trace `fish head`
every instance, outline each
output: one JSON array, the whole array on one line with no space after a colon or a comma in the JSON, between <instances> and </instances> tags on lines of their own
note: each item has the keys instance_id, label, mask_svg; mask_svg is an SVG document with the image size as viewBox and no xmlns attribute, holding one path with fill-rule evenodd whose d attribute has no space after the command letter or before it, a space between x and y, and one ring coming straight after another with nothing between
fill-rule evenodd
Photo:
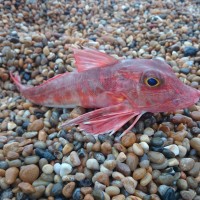
<instances>
[{"instance_id":1,"label":"fish head","mask_svg":"<svg viewBox=\"0 0 200 200\"><path fill-rule=\"evenodd\" d=\"M200 96L200 91L185 84L179 79L177 77L169 65L163 61L155 59L150 60L142 59L136 59L137 64L131 65L130 64L129 69L133 71L129 73L128 77L135 73L134 78L134 89L128 93L132 93L131 97L134 105L141 111L150 112L165 112L174 111L180 109L186 108L194 104L199 100Z\"/></svg>"}]
</instances>

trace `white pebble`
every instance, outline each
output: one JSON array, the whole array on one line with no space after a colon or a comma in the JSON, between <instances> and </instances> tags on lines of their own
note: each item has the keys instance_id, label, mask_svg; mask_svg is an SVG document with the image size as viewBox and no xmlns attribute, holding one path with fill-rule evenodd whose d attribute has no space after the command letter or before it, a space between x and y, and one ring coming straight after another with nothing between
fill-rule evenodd
<instances>
[{"instance_id":1,"label":"white pebble","mask_svg":"<svg viewBox=\"0 0 200 200\"><path fill-rule=\"evenodd\" d=\"M54 169L55 173L59 175L60 174L60 170L61 166L60 163L56 163L54 166Z\"/></svg>"},{"instance_id":2,"label":"white pebble","mask_svg":"<svg viewBox=\"0 0 200 200\"><path fill-rule=\"evenodd\" d=\"M175 154L175 156L179 155L179 149L177 145L173 144L171 145L163 147L171 151Z\"/></svg>"},{"instance_id":3,"label":"white pebble","mask_svg":"<svg viewBox=\"0 0 200 200\"><path fill-rule=\"evenodd\" d=\"M96 159L92 158L90 159L88 159L86 163L87 168L93 170L99 170L100 167L98 161Z\"/></svg>"},{"instance_id":4,"label":"white pebble","mask_svg":"<svg viewBox=\"0 0 200 200\"><path fill-rule=\"evenodd\" d=\"M143 134L145 135L152 136L154 134L154 130L152 128L148 127L146 129L145 127Z\"/></svg>"},{"instance_id":5,"label":"white pebble","mask_svg":"<svg viewBox=\"0 0 200 200\"><path fill-rule=\"evenodd\" d=\"M140 144L146 154L149 150L149 145L145 142L141 142L138 144Z\"/></svg>"},{"instance_id":6,"label":"white pebble","mask_svg":"<svg viewBox=\"0 0 200 200\"><path fill-rule=\"evenodd\" d=\"M72 171L72 166L71 165L66 163L62 163L60 169L60 174L61 178L62 176L70 174Z\"/></svg>"}]
</instances>

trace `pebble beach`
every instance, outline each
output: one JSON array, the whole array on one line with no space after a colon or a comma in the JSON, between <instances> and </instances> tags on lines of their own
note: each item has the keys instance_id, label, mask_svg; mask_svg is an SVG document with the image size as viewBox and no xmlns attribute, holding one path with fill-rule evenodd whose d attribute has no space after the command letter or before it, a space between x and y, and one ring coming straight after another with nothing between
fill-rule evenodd
<instances>
[{"instance_id":1,"label":"pebble beach","mask_svg":"<svg viewBox=\"0 0 200 200\"><path fill-rule=\"evenodd\" d=\"M71 47L79 48L86 47L97 49L119 59L132 58L155 58L166 61L180 80L185 84L200 90L200 0L122 0L87 0L75 1L61 0L57 1L49 0L0 0L0 200L154 200L200 200L200 101L188 108L166 113L145 113L133 129L119 140L116 139L128 126L124 126L118 132L111 136L107 134L95 136L82 133L77 127L58 128L61 124L67 120L88 112L88 110L81 107L77 107L73 109L51 108L33 104L22 96L10 78L9 72L20 75L23 84L36 86L57 75L67 72L72 72L76 67Z\"/></svg>"}]
</instances>

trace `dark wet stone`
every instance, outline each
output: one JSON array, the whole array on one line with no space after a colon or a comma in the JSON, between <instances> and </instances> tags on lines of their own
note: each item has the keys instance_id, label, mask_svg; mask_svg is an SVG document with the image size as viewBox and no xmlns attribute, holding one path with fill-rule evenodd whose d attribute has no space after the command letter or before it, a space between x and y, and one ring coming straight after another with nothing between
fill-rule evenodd
<instances>
[{"instance_id":1,"label":"dark wet stone","mask_svg":"<svg viewBox=\"0 0 200 200\"><path fill-rule=\"evenodd\" d=\"M104 163L105 159L105 156L101 153L97 152L97 154L95 151L94 156L94 157L98 162L100 164Z\"/></svg>"},{"instance_id":2,"label":"dark wet stone","mask_svg":"<svg viewBox=\"0 0 200 200\"><path fill-rule=\"evenodd\" d=\"M85 157L86 155L85 149L81 148L82 149L79 149L77 153L79 157Z\"/></svg>"},{"instance_id":3,"label":"dark wet stone","mask_svg":"<svg viewBox=\"0 0 200 200\"><path fill-rule=\"evenodd\" d=\"M45 112L40 109L36 109L34 112L34 114L39 120L39 118L44 117Z\"/></svg>"},{"instance_id":4,"label":"dark wet stone","mask_svg":"<svg viewBox=\"0 0 200 200\"><path fill-rule=\"evenodd\" d=\"M178 166L174 166L173 168L175 172L181 172L180 168Z\"/></svg>"},{"instance_id":5,"label":"dark wet stone","mask_svg":"<svg viewBox=\"0 0 200 200\"><path fill-rule=\"evenodd\" d=\"M9 166L7 162L5 161L0 161L0 169L2 169L6 170Z\"/></svg>"},{"instance_id":6,"label":"dark wet stone","mask_svg":"<svg viewBox=\"0 0 200 200\"><path fill-rule=\"evenodd\" d=\"M65 120L69 119L70 115L69 113L65 113L60 116L63 121L67 121Z\"/></svg>"},{"instance_id":7,"label":"dark wet stone","mask_svg":"<svg viewBox=\"0 0 200 200\"><path fill-rule=\"evenodd\" d=\"M58 195L60 196L57 196L53 199L58 200L66 200L66 198L62 195Z\"/></svg>"},{"instance_id":8,"label":"dark wet stone","mask_svg":"<svg viewBox=\"0 0 200 200\"><path fill-rule=\"evenodd\" d=\"M24 121L23 125L22 123L22 128L24 129L28 129L27 128L30 122L28 121Z\"/></svg>"},{"instance_id":9,"label":"dark wet stone","mask_svg":"<svg viewBox=\"0 0 200 200\"><path fill-rule=\"evenodd\" d=\"M192 134L196 135L200 134L200 128L198 127L192 127L191 131L192 133Z\"/></svg>"},{"instance_id":10,"label":"dark wet stone","mask_svg":"<svg viewBox=\"0 0 200 200\"><path fill-rule=\"evenodd\" d=\"M128 197L130 194L126 191L124 187L122 189L121 187L120 193L124 195L126 197Z\"/></svg>"},{"instance_id":11,"label":"dark wet stone","mask_svg":"<svg viewBox=\"0 0 200 200\"><path fill-rule=\"evenodd\" d=\"M59 119L59 113L57 112L52 112L52 116L50 117L49 121L52 127L54 127L58 125Z\"/></svg>"},{"instance_id":12,"label":"dark wet stone","mask_svg":"<svg viewBox=\"0 0 200 200\"><path fill-rule=\"evenodd\" d=\"M187 75L190 71L190 68L182 68L181 67L180 72Z\"/></svg>"},{"instance_id":13,"label":"dark wet stone","mask_svg":"<svg viewBox=\"0 0 200 200\"><path fill-rule=\"evenodd\" d=\"M83 143L78 141L74 141L73 143L74 147L75 152L76 151L80 149L81 147L82 149Z\"/></svg>"},{"instance_id":14,"label":"dark wet stone","mask_svg":"<svg viewBox=\"0 0 200 200\"><path fill-rule=\"evenodd\" d=\"M100 134L99 136L98 134L98 138L101 143L105 143L103 142L108 141L110 142L111 140L111 136L103 134Z\"/></svg>"},{"instance_id":15,"label":"dark wet stone","mask_svg":"<svg viewBox=\"0 0 200 200\"><path fill-rule=\"evenodd\" d=\"M198 49L192 46L188 46L184 48L184 56L195 56L197 54L198 50Z\"/></svg>"},{"instance_id":16,"label":"dark wet stone","mask_svg":"<svg viewBox=\"0 0 200 200\"><path fill-rule=\"evenodd\" d=\"M62 129L62 131L61 129L57 135L57 137L62 137L66 139L66 137L67 131Z\"/></svg>"},{"instance_id":17,"label":"dark wet stone","mask_svg":"<svg viewBox=\"0 0 200 200\"><path fill-rule=\"evenodd\" d=\"M136 41L132 41L129 46L129 48L135 48L137 44L137 42Z\"/></svg>"},{"instance_id":18,"label":"dark wet stone","mask_svg":"<svg viewBox=\"0 0 200 200\"><path fill-rule=\"evenodd\" d=\"M160 137L153 137L151 140L150 144L155 147L161 147L162 146L164 142L163 141Z\"/></svg>"},{"instance_id":19,"label":"dark wet stone","mask_svg":"<svg viewBox=\"0 0 200 200\"><path fill-rule=\"evenodd\" d=\"M144 122L142 121L138 121L135 126L135 128L136 130L132 132L138 132L136 133L142 134L144 130Z\"/></svg>"},{"instance_id":20,"label":"dark wet stone","mask_svg":"<svg viewBox=\"0 0 200 200\"><path fill-rule=\"evenodd\" d=\"M25 72L23 75L23 79L26 79L24 80L29 81L31 78L31 73Z\"/></svg>"},{"instance_id":21,"label":"dark wet stone","mask_svg":"<svg viewBox=\"0 0 200 200\"><path fill-rule=\"evenodd\" d=\"M73 193L72 198L74 200L82 200L83 198L83 194L81 192L80 188L76 188Z\"/></svg>"},{"instance_id":22,"label":"dark wet stone","mask_svg":"<svg viewBox=\"0 0 200 200\"><path fill-rule=\"evenodd\" d=\"M105 198L103 192L104 191L98 190L94 190L93 189L92 194L95 200L104 200Z\"/></svg>"},{"instance_id":23,"label":"dark wet stone","mask_svg":"<svg viewBox=\"0 0 200 200\"><path fill-rule=\"evenodd\" d=\"M167 138L167 135L162 131L157 131L154 133L154 137L158 137L163 138L161 137Z\"/></svg>"},{"instance_id":24,"label":"dark wet stone","mask_svg":"<svg viewBox=\"0 0 200 200\"><path fill-rule=\"evenodd\" d=\"M174 176L176 172L175 171L173 168L174 167L170 167L164 170L166 174L167 173L170 174Z\"/></svg>"},{"instance_id":25,"label":"dark wet stone","mask_svg":"<svg viewBox=\"0 0 200 200\"><path fill-rule=\"evenodd\" d=\"M88 187L92 185L93 183L91 182L93 181L87 178L85 178L85 179L78 182L78 186L81 187Z\"/></svg>"},{"instance_id":26,"label":"dark wet stone","mask_svg":"<svg viewBox=\"0 0 200 200\"><path fill-rule=\"evenodd\" d=\"M16 200L30 200L29 196L26 194L22 192L18 192L17 194L16 192Z\"/></svg>"},{"instance_id":27,"label":"dark wet stone","mask_svg":"<svg viewBox=\"0 0 200 200\"><path fill-rule=\"evenodd\" d=\"M167 158L174 158L175 156L175 154L171 151L169 149L163 148L163 152L162 150L163 155Z\"/></svg>"},{"instance_id":28,"label":"dark wet stone","mask_svg":"<svg viewBox=\"0 0 200 200\"><path fill-rule=\"evenodd\" d=\"M19 43L19 38L17 37L12 37L8 40L11 40L9 41L15 44Z\"/></svg>"},{"instance_id":29,"label":"dark wet stone","mask_svg":"<svg viewBox=\"0 0 200 200\"><path fill-rule=\"evenodd\" d=\"M0 195L0 200L11 199L13 197L13 193L11 189L6 189L5 191L4 189Z\"/></svg>"},{"instance_id":30,"label":"dark wet stone","mask_svg":"<svg viewBox=\"0 0 200 200\"><path fill-rule=\"evenodd\" d=\"M4 120L4 118L0 118L0 122L1 124Z\"/></svg>"},{"instance_id":31,"label":"dark wet stone","mask_svg":"<svg viewBox=\"0 0 200 200\"><path fill-rule=\"evenodd\" d=\"M58 133L57 132L53 132L55 133L52 133L49 135L48 136L49 139L51 140L55 138L56 138Z\"/></svg>"},{"instance_id":32,"label":"dark wet stone","mask_svg":"<svg viewBox=\"0 0 200 200\"><path fill-rule=\"evenodd\" d=\"M163 147L158 147L150 146L150 148L152 151L161 152L163 151Z\"/></svg>"},{"instance_id":33,"label":"dark wet stone","mask_svg":"<svg viewBox=\"0 0 200 200\"><path fill-rule=\"evenodd\" d=\"M49 161L55 160L55 157L50 151L46 150L45 151L41 149L37 148L35 150L35 154L39 156L41 158L45 158Z\"/></svg>"},{"instance_id":34,"label":"dark wet stone","mask_svg":"<svg viewBox=\"0 0 200 200\"><path fill-rule=\"evenodd\" d=\"M145 117L146 119L145 118L144 123L145 127L149 127L153 124L156 123L156 119L153 115L152 117L152 113L146 113Z\"/></svg>"},{"instance_id":35,"label":"dark wet stone","mask_svg":"<svg viewBox=\"0 0 200 200\"><path fill-rule=\"evenodd\" d=\"M52 190L51 189L52 196L56 196L61 194L62 193L63 185L60 181L59 183L54 184Z\"/></svg>"},{"instance_id":36,"label":"dark wet stone","mask_svg":"<svg viewBox=\"0 0 200 200\"><path fill-rule=\"evenodd\" d=\"M173 200L171 199L176 200L175 193L175 192L172 188L168 188L164 195L160 197L163 199L161 200Z\"/></svg>"},{"instance_id":37,"label":"dark wet stone","mask_svg":"<svg viewBox=\"0 0 200 200\"><path fill-rule=\"evenodd\" d=\"M19 127L16 128L16 132L18 136L22 136L24 133L25 132L23 128L19 126Z\"/></svg>"}]
</instances>

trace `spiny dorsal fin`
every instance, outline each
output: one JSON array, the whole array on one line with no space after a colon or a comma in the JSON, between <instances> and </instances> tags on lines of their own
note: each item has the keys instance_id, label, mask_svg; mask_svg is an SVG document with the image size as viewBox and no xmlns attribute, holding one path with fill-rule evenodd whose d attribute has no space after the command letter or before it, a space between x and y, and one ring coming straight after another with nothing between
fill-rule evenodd
<instances>
[{"instance_id":1,"label":"spiny dorsal fin","mask_svg":"<svg viewBox=\"0 0 200 200\"><path fill-rule=\"evenodd\" d=\"M93 68L101 67L105 67L116 63L119 62L118 60L113 57L101 52L97 50L86 48L82 50L74 48L73 48L75 60L76 61L75 63L77 67L78 71L79 72L87 70Z\"/></svg>"}]
</instances>

